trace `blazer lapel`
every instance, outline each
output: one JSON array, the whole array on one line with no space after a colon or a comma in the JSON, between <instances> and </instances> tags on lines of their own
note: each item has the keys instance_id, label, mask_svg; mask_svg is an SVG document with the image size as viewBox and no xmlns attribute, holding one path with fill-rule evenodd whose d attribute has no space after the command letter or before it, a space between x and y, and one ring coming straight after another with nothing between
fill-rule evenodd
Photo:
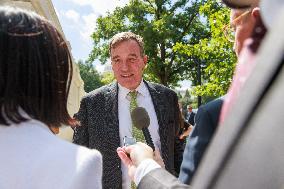
<instances>
[{"instance_id":1,"label":"blazer lapel","mask_svg":"<svg viewBox=\"0 0 284 189\"><path fill-rule=\"evenodd\" d=\"M171 124L171 117L169 109L173 107L169 107L168 102L171 99L167 99L167 94L163 92L159 91L157 86L153 84L144 81L150 93L154 107L156 114L159 126L159 131L161 146L161 155L165 164L165 168L168 170L172 169L170 165L171 164L170 155L172 150L171 149L171 144L170 146L171 141L168 139L172 138L167 135L172 132L168 125Z\"/></svg>"},{"instance_id":2,"label":"blazer lapel","mask_svg":"<svg viewBox=\"0 0 284 189\"><path fill-rule=\"evenodd\" d=\"M168 116L167 113L166 109L167 107L165 102L166 100L164 94L163 94L159 91L156 88L152 83L147 83L149 82L144 81L146 85L147 86L152 99L152 100L156 114L159 126L159 131L160 137L161 139L167 137L165 136L164 135L163 129L166 125Z\"/></svg>"}]
</instances>

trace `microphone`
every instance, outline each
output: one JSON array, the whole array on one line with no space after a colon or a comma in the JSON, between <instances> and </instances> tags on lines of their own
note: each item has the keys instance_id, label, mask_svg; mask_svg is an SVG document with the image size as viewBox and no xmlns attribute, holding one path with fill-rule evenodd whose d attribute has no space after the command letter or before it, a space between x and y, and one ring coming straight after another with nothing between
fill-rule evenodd
<instances>
[{"instance_id":1,"label":"microphone","mask_svg":"<svg viewBox=\"0 0 284 189\"><path fill-rule=\"evenodd\" d=\"M140 130L142 130L144 136L147 144L149 146L155 151L155 149L150 133L148 128L150 124L150 118L147 111L142 107L136 107L131 113L132 123L133 121L134 126Z\"/></svg>"}]
</instances>

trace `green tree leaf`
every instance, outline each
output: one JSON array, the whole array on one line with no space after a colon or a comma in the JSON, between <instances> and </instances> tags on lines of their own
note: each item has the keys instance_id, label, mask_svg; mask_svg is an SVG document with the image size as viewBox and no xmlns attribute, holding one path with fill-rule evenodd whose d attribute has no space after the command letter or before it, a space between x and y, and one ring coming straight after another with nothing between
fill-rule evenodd
<instances>
[{"instance_id":1,"label":"green tree leaf","mask_svg":"<svg viewBox=\"0 0 284 189\"><path fill-rule=\"evenodd\" d=\"M80 74L82 79L84 82L84 88L85 92L89 92L93 90L102 86L103 84L102 80L101 82L101 77L99 73L97 71L94 66L91 62L85 62L85 63L81 60L79 60L77 64L78 64L80 70Z\"/></svg>"}]
</instances>

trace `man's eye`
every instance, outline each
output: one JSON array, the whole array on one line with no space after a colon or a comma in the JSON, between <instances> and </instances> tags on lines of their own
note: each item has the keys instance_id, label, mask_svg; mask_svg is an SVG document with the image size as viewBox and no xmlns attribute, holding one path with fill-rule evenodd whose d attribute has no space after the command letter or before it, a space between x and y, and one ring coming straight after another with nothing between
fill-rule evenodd
<instances>
[{"instance_id":1,"label":"man's eye","mask_svg":"<svg viewBox=\"0 0 284 189\"><path fill-rule=\"evenodd\" d=\"M129 58L130 62L135 62L137 60L134 58L130 58L130 60Z\"/></svg>"},{"instance_id":2,"label":"man's eye","mask_svg":"<svg viewBox=\"0 0 284 189\"><path fill-rule=\"evenodd\" d=\"M113 62L115 63L119 63L120 60L118 59L114 59Z\"/></svg>"}]
</instances>

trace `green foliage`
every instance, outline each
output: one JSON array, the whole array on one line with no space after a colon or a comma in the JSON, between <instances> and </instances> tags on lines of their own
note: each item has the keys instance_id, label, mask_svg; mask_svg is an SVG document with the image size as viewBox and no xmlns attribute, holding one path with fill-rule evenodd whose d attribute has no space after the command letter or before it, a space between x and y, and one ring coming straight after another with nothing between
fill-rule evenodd
<instances>
[{"instance_id":1,"label":"green foliage","mask_svg":"<svg viewBox=\"0 0 284 189\"><path fill-rule=\"evenodd\" d=\"M202 85L198 85L198 83L193 82L194 89L193 94L197 96L201 96L205 97L205 103L213 97L218 97L225 94L230 84L236 60L235 54L232 50L232 43L228 42L225 38L223 32L223 28L225 24L229 23L229 10L225 8L219 3L215 1L208 1L204 5L200 7L200 13L205 23L208 27L210 35L206 38L201 39L198 43L193 44L189 44L177 43L174 48L174 50L185 54L191 59L195 60L201 64L202 72ZM190 76L195 77L193 72L192 72Z\"/></svg>"},{"instance_id":2,"label":"green foliage","mask_svg":"<svg viewBox=\"0 0 284 189\"><path fill-rule=\"evenodd\" d=\"M186 89L185 94L184 96L180 96L179 98L179 102L181 102L183 106L183 109L187 109L186 106L190 104L191 106L194 102L194 97L193 99L191 93L188 89L187 91Z\"/></svg>"},{"instance_id":3,"label":"green foliage","mask_svg":"<svg viewBox=\"0 0 284 189\"><path fill-rule=\"evenodd\" d=\"M114 75L112 72L107 72L102 75L102 80L101 80L104 85L110 84L111 83L115 80Z\"/></svg>"},{"instance_id":4,"label":"green foliage","mask_svg":"<svg viewBox=\"0 0 284 189\"><path fill-rule=\"evenodd\" d=\"M179 92L177 92L178 99L181 99L182 97L181 93Z\"/></svg>"},{"instance_id":5,"label":"green foliage","mask_svg":"<svg viewBox=\"0 0 284 189\"><path fill-rule=\"evenodd\" d=\"M192 81L192 85L195 87L192 95L196 95L203 96L207 99L225 94L230 84L234 66L236 59L232 50L232 45L224 38L222 29L224 25L229 22L229 10L222 5L219 0L178 0L174 1L170 0L131 0L125 7L117 8L103 17L98 18L96 25L96 29L92 35L94 46L89 58L90 61L97 59L105 63L109 57L108 46L109 39L118 32L131 31L143 37L145 44L145 52L149 58L147 67L143 76L148 80L160 83L167 86L174 87L178 85L178 81L187 79ZM203 84L199 86L198 77L198 67L201 66L201 72L202 76L201 80Z\"/></svg>"},{"instance_id":6,"label":"green foliage","mask_svg":"<svg viewBox=\"0 0 284 189\"><path fill-rule=\"evenodd\" d=\"M95 68L92 63L88 62L83 63L83 61L79 59L78 64L80 71L80 73L81 77L84 82L84 88L85 92L89 92L93 90L102 86L103 84L101 80L101 77Z\"/></svg>"},{"instance_id":7,"label":"green foliage","mask_svg":"<svg viewBox=\"0 0 284 189\"><path fill-rule=\"evenodd\" d=\"M154 0L131 0L128 5L122 8L116 8L114 12L110 13L104 17L100 17L97 21L97 25L92 37L94 41L94 47L90 56L91 61L98 59L103 62L105 62L109 56L108 51L108 41L116 33L124 31L131 31L142 36L144 38L145 46L145 52L149 58L148 65L145 71L144 77L149 80L163 84L167 86L177 86L178 81L188 78L185 74L187 70L191 69L191 62L187 60L185 55L173 50L174 45L179 42L185 44L192 44L196 43L201 39L209 35L205 25L203 25L199 17L199 8L204 4L204 0L194 0L190 1L186 0L179 0L175 1L167 0L160 1Z\"/></svg>"}]
</instances>

